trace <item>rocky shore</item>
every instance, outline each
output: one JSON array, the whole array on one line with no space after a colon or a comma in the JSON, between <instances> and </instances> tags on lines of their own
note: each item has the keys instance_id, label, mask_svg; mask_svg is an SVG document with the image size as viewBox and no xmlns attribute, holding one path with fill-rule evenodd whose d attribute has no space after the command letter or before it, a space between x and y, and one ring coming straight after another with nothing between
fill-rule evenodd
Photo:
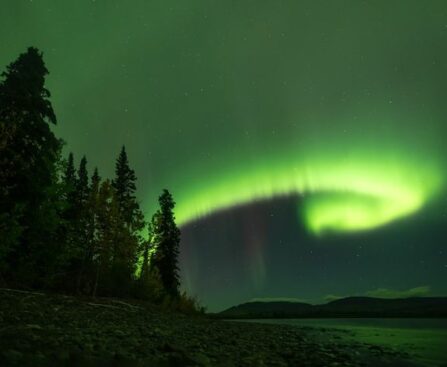
<instances>
[{"instance_id":1,"label":"rocky shore","mask_svg":"<svg viewBox=\"0 0 447 367\"><path fill-rule=\"evenodd\" d=\"M380 346L348 341L340 330L315 328L301 328L284 325L273 325L215 320L202 316L192 316L166 311L153 305L141 302L104 299L80 299L75 297L2 289L0 293L0 366L59 366L63 365L78 366L265 366L417 366L408 361L409 356Z\"/></svg>"}]
</instances>

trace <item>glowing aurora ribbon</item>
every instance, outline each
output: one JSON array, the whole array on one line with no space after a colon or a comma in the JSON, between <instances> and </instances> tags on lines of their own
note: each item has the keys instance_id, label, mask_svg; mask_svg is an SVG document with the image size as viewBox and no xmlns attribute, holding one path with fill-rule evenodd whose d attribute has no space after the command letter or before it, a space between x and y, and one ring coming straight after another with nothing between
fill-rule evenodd
<instances>
[{"instance_id":1,"label":"glowing aurora ribbon","mask_svg":"<svg viewBox=\"0 0 447 367\"><path fill-rule=\"evenodd\" d=\"M383 158L387 154L368 154L333 155L328 158L307 160L280 159L234 170L228 175L222 174L204 178L204 184L185 191L177 199L176 215L178 222L182 225L217 211L259 200L294 194L304 195L303 209L307 228L317 235L326 231L355 231L375 228L411 214L419 210L439 188L441 177L438 169L426 162L412 161L409 157L395 156L391 158Z\"/></svg>"}]
</instances>

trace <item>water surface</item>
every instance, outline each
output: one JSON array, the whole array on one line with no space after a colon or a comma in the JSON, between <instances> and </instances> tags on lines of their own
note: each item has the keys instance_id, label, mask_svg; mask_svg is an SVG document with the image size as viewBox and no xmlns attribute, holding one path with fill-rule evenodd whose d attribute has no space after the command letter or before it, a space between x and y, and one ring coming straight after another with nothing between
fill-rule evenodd
<instances>
[{"instance_id":1,"label":"water surface","mask_svg":"<svg viewBox=\"0 0 447 367\"><path fill-rule=\"evenodd\" d=\"M447 319L408 319L386 318L382 319L378 318L354 318L344 319L338 318L336 319L278 319L246 320L250 322L255 322L293 325L303 327L328 328L332 328L351 331L350 333L343 333L344 337L355 341L379 345L392 348L404 352L409 353L415 361L427 366L440 366L447 367Z\"/></svg>"}]
</instances>

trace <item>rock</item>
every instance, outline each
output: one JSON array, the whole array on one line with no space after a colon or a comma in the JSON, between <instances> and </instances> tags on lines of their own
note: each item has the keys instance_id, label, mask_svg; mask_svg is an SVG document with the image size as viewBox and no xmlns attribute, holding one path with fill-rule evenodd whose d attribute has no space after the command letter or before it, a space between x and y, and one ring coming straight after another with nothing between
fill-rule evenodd
<instances>
[{"instance_id":1,"label":"rock","mask_svg":"<svg viewBox=\"0 0 447 367\"><path fill-rule=\"evenodd\" d=\"M370 345L369 344L368 349L371 351L377 354L383 354L384 350L380 346L376 345Z\"/></svg>"},{"instance_id":2,"label":"rock","mask_svg":"<svg viewBox=\"0 0 447 367\"><path fill-rule=\"evenodd\" d=\"M114 334L115 334L116 337L122 338L126 337L126 333L125 333L121 330L116 330Z\"/></svg>"},{"instance_id":3,"label":"rock","mask_svg":"<svg viewBox=\"0 0 447 367\"><path fill-rule=\"evenodd\" d=\"M4 359L9 362L12 363L16 363L20 362L23 358L24 354L14 349L10 349L2 353Z\"/></svg>"},{"instance_id":4,"label":"rock","mask_svg":"<svg viewBox=\"0 0 447 367\"><path fill-rule=\"evenodd\" d=\"M36 324L28 324L24 326L27 328L33 330L40 330L43 328L40 325Z\"/></svg>"},{"instance_id":5,"label":"rock","mask_svg":"<svg viewBox=\"0 0 447 367\"><path fill-rule=\"evenodd\" d=\"M204 367L213 365L211 363L211 359L204 354L202 353L197 353L193 355L192 359L198 366L202 366Z\"/></svg>"},{"instance_id":6,"label":"rock","mask_svg":"<svg viewBox=\"0 0 447 367\"><path fill-rule=\"evenodd\" d=\"M115 352L114 359L119 366L128 366L135 365L135 356L130 354L122 353L124 352L120 351L116 353Z\"/></svg>"},{"instance_id":7,"label":"rock","mask_svg":"<svg viewBox=\"0 0 447 367\"><path fill-rule=\"evenodd\" d=\"M176 352L184 353L185 351L185 349L183 347L169 343L163 343L159 348L160 351L171 353Z\"/></svg>"},{"instance_id":8,"label":"rock","mask_svg":"<svg viewBox=\"0 0 447 367\"><path fill-rule=\"evenodd\" d=\"M70 358L70 354L68 350L64 349L58 349L55 354L56 359L61 360L68 360Z\"/></svg>"}]
</instances>

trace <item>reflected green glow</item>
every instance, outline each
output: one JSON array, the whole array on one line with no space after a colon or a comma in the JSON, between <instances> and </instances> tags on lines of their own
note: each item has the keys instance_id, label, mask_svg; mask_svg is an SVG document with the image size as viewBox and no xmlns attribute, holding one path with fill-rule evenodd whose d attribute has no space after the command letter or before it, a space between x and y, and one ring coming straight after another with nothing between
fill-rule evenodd
<instances>
[{"instance_id":1,"label":"reflected green glow","mask_svg":"<svg viewBox=\"0 0 447 367\"><path fill-rule=\"evenodd\" d=\"M399 149L390 145L357 145L347 150L342 141L333 148L303 150L298 148L295 156L292 149L280 151L276 154L266 154L255 161L239 162L224 169L209 170L209 177L204 177L201 184L192 185L188 190L182 190L177 197L176 218L181 225L218 211L258 200L263 200L285 195L298 194L304 195L304 214L307 228L313 233L355 231L375 228L416 212L437 192L441 182L441 174L436 165L419 152L411 154L411 150Z\"/></svg>"}]
</instances>

